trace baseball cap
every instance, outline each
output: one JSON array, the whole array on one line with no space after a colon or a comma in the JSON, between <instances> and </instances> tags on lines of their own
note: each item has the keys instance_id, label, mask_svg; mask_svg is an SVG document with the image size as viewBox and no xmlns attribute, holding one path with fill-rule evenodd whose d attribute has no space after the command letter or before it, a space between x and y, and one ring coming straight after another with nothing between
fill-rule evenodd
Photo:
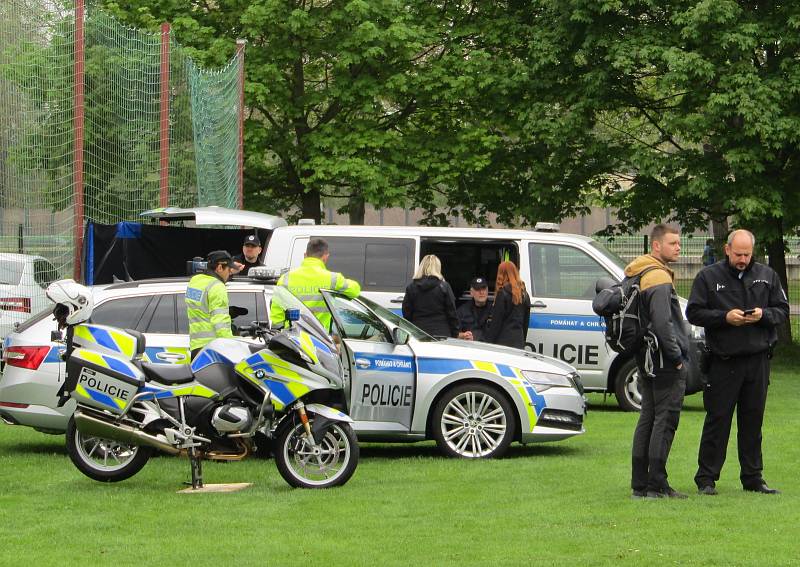
<instances>
[{"instance_id":1,"label":"baseball cap","mask_svg":"<svg viewBox=\"0 0 800 567\"><path fill-rule=\"evenodd\" d=\"M485 278L481 277L476 277L471 280L470 284L470 288L479 289L488 288L488 284Z\"/></svg>"},{"instance_id":2,"label":"baseball cap","mask_svg":"<svg viewBox=\"0 0 800 567\"><path fill-rule=\"evenodd\" d=\"M246 236L243 245L246 245L261 246L261 244L260 240L257 235L253 234Z\"/></svg>"},{"instance_id":3,"label":"baseball cap","mask_svg":"<svg viewBox=\"0 0 800 567\"><path fill-rule=\"evenodd\" d=\"M217 250L211 252L207 255L207 259L209 266L209 268L213 269L219 264L223 264L227 265L233 262L233 259L229 252L225 250Z\"/></svg>"}]
</instances>

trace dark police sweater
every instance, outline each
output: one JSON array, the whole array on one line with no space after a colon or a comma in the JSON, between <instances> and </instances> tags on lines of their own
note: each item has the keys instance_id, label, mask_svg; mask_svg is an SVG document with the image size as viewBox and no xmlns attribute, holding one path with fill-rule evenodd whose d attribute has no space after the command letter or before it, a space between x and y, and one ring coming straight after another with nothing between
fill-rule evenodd
<instances>
[{"instance_id":1,"label":"dark police sweater","mask_svg":"<svg viewBox=\"0 0 800 567\"><path fill-rule=\"evenodd\" d=\"M415 279L407 286L402 305L402 311L403 317L434 337L457 337L459 328L459 322L456 312L454 295L450 286L447 282L432 276L427 276L419 279Z\"/></svg>"},{"instance_id":2,"label":"dark police sweater","mask_svg":"<svg viewBox=\"0 0 800 567\"><path fill-rule=\"evenodd\" d=\"M472 298L468 302L460 306L457 310L461 331L472 331L474 341L483 341L488 320L491 313L491 307L488 302L481 307L477 306Z\"/></svg>"},{"instance_id":3,"label":"dark police sweater","mask_svg":"<svg viewBox=\"0 0 800 567\"><path fill-rule=\"evenodd\" d=\"M786 321L789 315L789 304L776 272L768 266L752 261L744 271L740 272L730 265L727 258L701 270L694 281L686 311L688 320L692 323L705 328L706 340L714 354L732 357L750 355L766 351L777 342L777 327ZM726 322L726 314L732 309L749 309L760 307L763 313L760 322L735 327Z\"/></svg>"}]
</instances>

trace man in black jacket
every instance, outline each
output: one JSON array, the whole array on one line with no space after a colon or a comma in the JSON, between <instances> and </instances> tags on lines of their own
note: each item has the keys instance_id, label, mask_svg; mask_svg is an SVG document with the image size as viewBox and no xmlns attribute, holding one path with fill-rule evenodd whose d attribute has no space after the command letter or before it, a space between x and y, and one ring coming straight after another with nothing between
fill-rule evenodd
<instances>
[{"instance_id":1,"label":"man in black jacket","mask_svg":"<svg viewBox=\"0 0 800 567\"><path fill-rule=\"evenodd\" d=\"M789 305L776 271L753 260L754 236L747 230L736 230L730 234L725 249L726 259L702 269L694 281L686 311L689 322L705 328L706 340L711 352L709 375L703 396L706 413L699 450L697 471L695 481L701 494L717 495L716 484L725 460L733 413L736 409L738 430L737 439L741 482L744 490L773 495L780 491L769 488L762 477L761 430L769 381L769 360L771 351L777 341L777 327L785 322L789 315Z\"/></svg>"},{"instance_id":2,"label":"man in black jacket","mask_svg":"<svg viewBox=\"0 0 800 567\"><path fill-rule=\"evenodd\" d=\"M465 340L483 341L486 327L491 312L491 308L488 302L488 284L485 278L481 277L475 277L470 284L470 300L462 305L457 309L457 313L460 324L460 331L458 337Z\"/></svg>"},{"instance_id":3,"label":"man in black jacket","mask_svg":"<svg viewBox=\"0 0 800 567\"><path fill-rule=\"evenodd\" d=\"M632 498L686 498L686 495L675 490L668 484L666 466L672 442L677 429L685 390L689 343L680 306L674 286L674 274L668 265L678 259L680 252L680 236L677 229L660 223L651 232L651 253L637 258L625 268L626 277L640 276L640 314L642 318L642 327L648 329L648 339L636 357L639 370L639 387L642 395L641 412L634 434L632 452Z\"/></svg>"}]
</instances>

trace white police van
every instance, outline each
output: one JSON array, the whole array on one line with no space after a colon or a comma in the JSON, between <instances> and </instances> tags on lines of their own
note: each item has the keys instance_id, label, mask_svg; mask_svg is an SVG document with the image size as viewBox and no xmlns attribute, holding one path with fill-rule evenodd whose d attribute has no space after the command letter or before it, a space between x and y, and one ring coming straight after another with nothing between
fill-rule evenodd
<instances>
[{"instance_id":1,"label":"white police van","mask_svg":"<svg viewBox=\"0 0 800 567\"><path fill-rule=\"evenodd\" d=\"M469 300L469 281L476 276L488 278L492 294L498 265L506 258L516 263L531 295L532 306L526 348L567 362L578 370L587 391L608 392L616 395L620 408L638 412L641 398L638 388L638 373L633 360L619 356L605 345L602 322L591 308L597 278L608 276L620 281L626 263L591 237L557 232L557 225L541 222L534 231L499 229L466 228L313 225L307 224L277 227L272 234L264 258L264 264L276 274L301 264L309 238L321 237L329 243L331 254L327 267L361 283L363 294L384 307L399 312L405 290L421 258L428 254L436 254L442 262L443 274L453 289L458 301ZM696 329L692 329L693 356L687 393L697 392L702 387L696 357L703 338Z\"/></svg>"}]
</instances>

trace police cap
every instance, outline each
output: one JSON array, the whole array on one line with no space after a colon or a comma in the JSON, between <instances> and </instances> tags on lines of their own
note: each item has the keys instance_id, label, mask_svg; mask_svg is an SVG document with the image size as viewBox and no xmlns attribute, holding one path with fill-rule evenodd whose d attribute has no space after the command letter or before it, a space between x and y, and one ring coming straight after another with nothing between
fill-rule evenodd
<instances>
[{"instance_id":1,"label":"police cap","mask_svg":"<svg viewBox=\"0 0 800 567\"><path fill-rule=\"evenodd\" d=\"M217 250L209 253L207 256L208 265L211 270L215 269L219 265L227 265L233 262L233 259L229 252L225 250Z\"/></svg>"},{"instance_id":2,"label":"police cap","mask_svg":"<svg viewBox=\"0 0 800 567\"><path fill-rule=\"evenodd\" d=\"M475 289L481 289L488 288L488 284L485 278L481 277L476 277L471 280L470 284L470 288Z\"/></svg>"}]
</instances>

